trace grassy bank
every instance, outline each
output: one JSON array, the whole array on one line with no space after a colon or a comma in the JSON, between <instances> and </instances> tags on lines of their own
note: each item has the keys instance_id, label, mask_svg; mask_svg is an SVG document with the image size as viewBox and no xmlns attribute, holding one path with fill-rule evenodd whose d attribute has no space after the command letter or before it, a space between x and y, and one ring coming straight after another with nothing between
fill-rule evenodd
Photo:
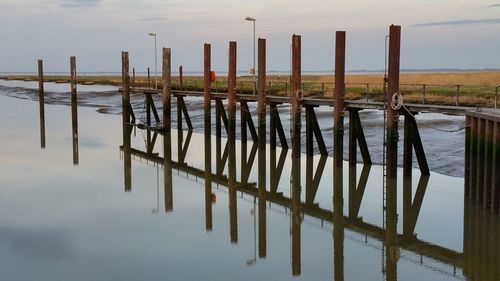
<instances>
[{"instance_id":1,"label":"grassy bank","mask_svg":"<svg viewBox=\"0 0 500 281\"><path fill-rule=\"evenodd\" d=\"M400 77L400 90L404 94L406 102L421 103L494 107L500 84L500 72L491 71L477 72L427 73L403 73ZM346 99L356 99L383 100L383 74L378 74L346 75ZM305 96L332 98L334 86L334 79L333 75L302 75L302 88ZM292 93L288 75L267 76L267 89L270 95L288 96ZM199 91L203 90L203 77L197 76L184 76L182 86L178 77L172 77L173 88L186 90ZM122 77L114 76L78 76L77 80L79 84L96 84L120 86ZM243 94L252 94L254 86L253 77L238 77L237 92ZM154 87L154 78L149 80L144 76L137 76L130 81L134 87ZM213 92L227 92L227 77L219 77L211 86ZM45 76L45 82L65 83L69 82L69 77L63 76ZM37 76L4 76L0 79L33 81L37 81ZM161 79L159 79L159 87L161 87Z\"/></svg>"}]
</instances>

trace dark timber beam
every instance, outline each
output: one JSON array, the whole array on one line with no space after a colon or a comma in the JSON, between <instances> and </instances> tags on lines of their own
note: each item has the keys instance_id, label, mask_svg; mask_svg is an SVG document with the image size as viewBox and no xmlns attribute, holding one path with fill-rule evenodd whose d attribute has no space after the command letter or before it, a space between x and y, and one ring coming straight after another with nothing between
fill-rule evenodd
<instances>
[{"instance_id":1,"label":"dark timber beam","mask_svg":"<svg viewBox=\"0 0 500 281\"><path fill-rule=\"evenodd\" d=\"M327 156L322 155L320 158L313 176L313 157L307 157L306 162L306 205L313 205L315 200L316 194L318 190L321 179L323 174L327 159Z\"/></svg>"},{"instance_id":2,"label":"dark timber beam","mask_svg":"<svg viewBox=\"0 0 500 281\"><path fill-rule=\"evenodd\" d=\"M404 143L403 166L403 177L410 176L411 178L412 168L412 147L415 151L420 170L422 175L430 175L430 171L428 165L423 147L417 125L416 121L413 115L407 112L405 113L404 130Z\"/></svg>"},{"instance_id":3,"label":"dark timber beam","mask_svg":"<svg viewBox=\"0 0 500 281\"><path fill-rule=\"evenodd\" d=\"M366 140L362 126L359 115L359 109L349 109L349 164L354 166L357 162L357 144L359 144L360 150L362 155L363 163L366 164L371 165L372 163L367 144Z\"/></svg>"},{"instance_id":4,"label":"dark timber beam","mask_svg":"<svg viewBox=\"0 0 500 281\"><path fill-rule=\"evenodd\" d=\"M278 135L282 149L287 149L289 148L283 128L279 113L277 106L277 103L271 103L273 102L269 103L270 107L270 144L271 150L276 149L276 135Z\"/></svg>"}]
</instances>

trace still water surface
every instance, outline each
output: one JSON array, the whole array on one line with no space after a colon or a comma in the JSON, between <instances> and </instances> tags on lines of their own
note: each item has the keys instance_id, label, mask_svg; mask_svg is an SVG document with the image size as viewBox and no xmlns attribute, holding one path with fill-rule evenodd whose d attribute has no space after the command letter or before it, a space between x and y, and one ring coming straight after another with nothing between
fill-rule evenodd
<instances>
[{"instance_id":1,"label":"still water surface","mask_svg":"<svg viewBox=\"0 0 500 281\"><path fill-rule=\"evenodd\" d=\"M280 179L271 178L269 146L267 157L266 197L257 197L257 159L252 163L252 141L247 146L247 168L241 168L243 145L237 141L237 180L251 183L240 187L234 199L223 180L228 168L225 164L221 176L214 175L211 190L207 193L203 178L196 173L204 169L204 135L183 133L185 144L184 165L179 165L178 130L171 130L173 173L171 186L164 184L163 136L135 128L131 133L131 150L121 148L124 138L120 115L99 114L93 107L80 107L78 114L78 165L73 165L73 154L70 107L63 105L46 105L46 148L41 150L37 102L13 98L7 92L14 86L2 84L0 99L0 271L4 280L286 280L294 279L311 280L499 280L500 231L497 216L490 216L475 206L464 202L463 179L432 173L427 184L417 188L420 178L418 170L414 170L413 193L424 190L422 205L414 204L404 212L403 203L402 179L398 182L397 239L388 241L384 229L382 167L357 165L356 181L367 182L354 194L348 162L344 163L343 198L344 219L334 221L333 176L332 158L315 157L311 164L304 155L301 160L302 204L298 222L292 219L290 182L291 152L278 149L275 154L285 156ZM306 195L313 184L306 175L311 167L319 180L315 196ZM212 172L216 174L216 138L212 142ZM131 160L130 169L126 163L129 155Z\"/></svg>"}]
</instances>

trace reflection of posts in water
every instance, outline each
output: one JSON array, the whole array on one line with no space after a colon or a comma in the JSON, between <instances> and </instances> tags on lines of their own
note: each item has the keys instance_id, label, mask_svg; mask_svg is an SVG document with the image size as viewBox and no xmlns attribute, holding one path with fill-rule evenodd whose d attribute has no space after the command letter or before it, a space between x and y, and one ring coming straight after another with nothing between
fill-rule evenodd
<instances>
[{"instance_id":1,"label":"reflection of posts in water","mask_svg":"<svg viewBox=\"0 0 500 281\"><path fill-rule=\"evenodd\" d=\"M500 224L498 220L498 216L485 209L481 205L475 204L465 199L464 210L464 237L463 254L465 262L464 275L468 280L473 280L496 281L500 275L500 267L497 265L500 258L500 243L498 239L500 235Z\"/></svg>"},{"instance_id":2,"label":"reflection of posts in water","mask_svg":"<svg viewBox=\"0 0 500 281\"><path fill-rule=\"evenodd\" d=\"M403 234L411 236L415 233L414 232L427 187L429 179L429 175L421 175L415 193L413 201L412 198L412 181L411 176L403 178Z\"/></svg>"},{"instance_id":3,"label":"reflection of posts in water","mask_svg":"<svg viewBox=\"0 0 500 281\"><path fill-rule=\"evenodd\" d=\"M343 197L342 172L343 166L334 166L333 207L333 231L334 259L334 281L340 281L344 280L344 226L343 203Z\"/></svg>"},{"instance_id":4,"label":"reflection of posts in water","mask_svg":"<svg viewBox=\"0 0 500 281\"><path fill-rule=\"evenodd\" d=\"M300 175L301 173L300 164L301 154L300 156L301 144L301 87L301 37L297 35L293 35L292 40L292 126L292 153L291 190L292 194L291 203L292 229L292 275L297 276L301 274L301 201L300 197L301 193Z\"/></svg>"},{"instance_id":5,"label":"reflection of posts in water","mask_svg":"<svg viewBox=\"0 0 500 281\"><path fill-rule=\"evenodd\" d=\"M130 101L130 86L129 67L129 63L128 52L122 52L122 111L123 141L124 163L124 179L125 191L127 192L131 191L131 161L132 163L131 154L131 139L132 127L130 124L130 113L129 111L130 107L128 106Z\"/></svg>"},{"instance_id":6,"label":"reflection of posts in water","mask_svg":"<svg viewBox=\"0 0 500 281\"><path fill-rule=\"evenodd\" d=\"M228 147L229 161L228 174L229 196L230 226L230 235L231 243L238 243L237 207L237 199L236 176L236 159L235 136L235 114L236 92L236 71L237 59L236 55L237 51L237 43L233 41L229 43L229 51L228 86L228 113L229 117L228 122L228 143L227 141Z\"/></svg>"},{"instance_id":7,"label":"reflection of posts in water","mask_svg":"<svg viewBox=\"0 0 500 281\"><path fill-rule=\"evenodd\" d=\"M267 251L266 226L267 222L266 217L266 196L265 198L266 190L266 88L265 90L266 82L266 40L259 37L258 42L258 119L258 187L258 216L259 226L258 230L259 244L259 257L261 258L266 257Z\"/></svg>"},{"instance_id":8,"label":"reflection of posts in water","mask_svg":"<svg viewBox=\"0 0 500 281\"><path fill-rule=\"evenodd\" d=\"M371 164L365 164L362 169L360 177L359 182L357 181L356 168L356 164L354 164L349 166L349 219L357 219L358 217L360 208L363 198L371 168Z\"/></svg>"},{"instance_id":9,"label":"reflection of posts in water","mask_svg":"<svg viewBox=\"0 0 500 281\"><path fill-rule=\"evenodd\" d=\"M322 176L327 160L327 156L321 155L313 177L313 157L307 157L306 160L306 205L313 205L315 198Z\"/></svg>"},{"instance_id":10,"label":"reflection of posts in water","mask_svg":"<svg viewBox=\"0 0 500 281\"><path fill-rule=\"evenodd\" d=\"M168 212L173 210L173 202L172 179L172 163L171 140L171 69L171 48L163 48L163 65L162 69L163 101L163 128L165 132L164 137L164 144L163 148L164 152L164 185L165 207L165 211Z\"/></svg>"},{"instance_id":11,"label":"reflection of posts in water","mask_svg":"<svg viewBox=\"0 0 500 281\"><path fill-rule=\"evenodd\" d=\"M71 88L71 102L72 124L72 134L73 156L73 164L77 166L79 162L78 141L78 125L77 102L77 90L76 86L77 82L76 77L76 59L73 55L70 58Z\"/></svg>"},{"instance_id":12,"label":"reflection of posts in water","mask_svg":"<svg viewBox=\"0 0 500 281\"><path fill-rule=\"evenodd\" d=\"M287 148L282 148L281 150L279 159L277 164L276 151L276 149L271 148L270 153L270 192L272 193L276 193L279 185L280 180L286 159L287 154L288 150Z\"/></svg>"},{"instance_id":13,"label":"reflection of posts in water","mask_svg":"<svg viewBox=\"0 0 500 281\"><path fill-rule=\"evenodd\" d=\"M250 153L248 156L247 150L247 146L246 144L242 144L241 153L241 183L248 183L248 181L250 174L252 170L254 161L257 154L258 148L258 144L254 142L251 148Z\"/></svg>"},{"instance_id":14,"label":"reflection of posts in water","mask_svg":"<svg viewBox=\"0 0 500 281\"><path fill-rule=\"evenodd\" d=\"M386 213L385 246L386 253L385 254L386 280L389 281L393 281L397 280L397 265L399 258L399 251L397 239L397 196L396 189L395 180L387 183L386 202Z\"/></svg>"},{"instance_id":15,"label":"reflection of posts in water","mask_svg":"<svg viewBox=\"0 0 500 281\"><path fill-rule=\"evenodd\" d=\"M210 83L211 61L211 45L205 43L204 46L204 129L205 143L204 147L205 153L205 202L206 224L206 230L211 232L212 228L212 191L211 158L211 104Z\"/></svg>"},{"instance_id":16,"label":"reflection of posts in water","mask_svg":"<svg viewBox=\"0 0 500 281\"><path fill-rule=\"evenodd\" d=\"M45 121L44 100L44 85L43 66L43 62L40 58L40 60L38 60L38 71L39 93L39 99L40 129L40 138L41 148L45 148Z\"/></svg>"}]
</instances>

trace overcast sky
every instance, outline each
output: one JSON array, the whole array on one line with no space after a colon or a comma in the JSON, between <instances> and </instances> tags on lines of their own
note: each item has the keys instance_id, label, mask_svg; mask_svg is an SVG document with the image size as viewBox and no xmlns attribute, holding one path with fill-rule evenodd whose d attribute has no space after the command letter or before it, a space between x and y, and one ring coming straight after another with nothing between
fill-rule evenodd
<instances>
[{"instance_id":1,"label":"overcast sky","mask_svg":"<svg viewBox=\"0 0 500 281\"><path fill-rule=\"evenodd\" d=\"M336 30L347 30L347 51L346 66L348 70L367 69L384 69L384 39L390 24L402 25L402 44L401 67L421 69L438 68L500 68L500 0L342 0L252 0L219 0L215 1L199 0L25 0L0 0L0 71L34 71L37 58L43 58L46 71L66 71L69 67L69 55L76 55L78 71L120 71L120 51L125 50L130 52L131 66L139 71L154 66L154 39L146 35L151 31L158 34L158 55L162 46L172 47L173 66L183 65L185 71L201 71L203 61L203 42L212 43L212 63L214 69L223 71L227 69L228 40L238 41L238 70L248 70L252 64L252 23L244 20L246 16L256 17L257 37L267 38L268 58L268 70L289 70L289 47L293 33L302 35L302 70L333 70L334 34Z\"/></svg>"}]
</instances>

